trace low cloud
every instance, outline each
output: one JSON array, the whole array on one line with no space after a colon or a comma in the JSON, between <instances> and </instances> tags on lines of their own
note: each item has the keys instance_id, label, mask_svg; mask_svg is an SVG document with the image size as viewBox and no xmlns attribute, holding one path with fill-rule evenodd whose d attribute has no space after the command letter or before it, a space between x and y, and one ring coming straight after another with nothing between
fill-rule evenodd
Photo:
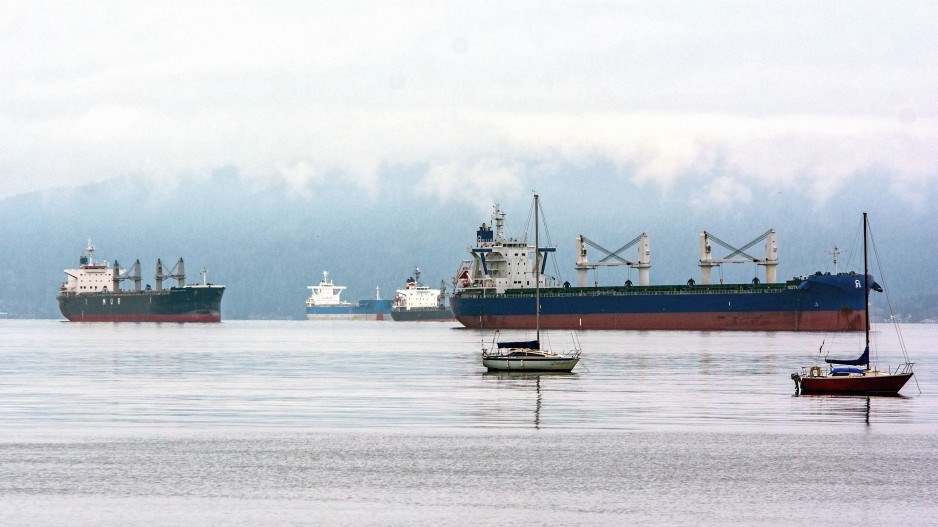
<instances>
[{"instance_id":1,"label":"low cloud","mask_svg":"<svg viewBox=\"0 0 938 527\"><path fill-rule=\"evenodd\" d=\"M0 94L0 198L35 190L61 188L129 176L163 180L236 166L241 178L285 183L302 193L328 179L338 179L367 196L377 197L402 166L417 191L443 200L460 200L488 208L494 195L527 190L530 181L564 180L564 166L600 165L618 171L636 184L667 189L687 184L729 204L748 201L755 185L802 190L823 203L855 178L874 170L893 175L895 194L921 206L922 189L933 188L938 178L938 109L931 95L937 39L928 22L938 16L938 9L821 5L809 16L796 7L672 2L656 6L596 5L578 9L532 2L478 9L474 4L440 6L357 3L268 7L117 3L95 9L43 9L13 2L0 32L0 70L6 83ZM870 34L869 20L891 20Z\"/></svg>"}]
</instances>

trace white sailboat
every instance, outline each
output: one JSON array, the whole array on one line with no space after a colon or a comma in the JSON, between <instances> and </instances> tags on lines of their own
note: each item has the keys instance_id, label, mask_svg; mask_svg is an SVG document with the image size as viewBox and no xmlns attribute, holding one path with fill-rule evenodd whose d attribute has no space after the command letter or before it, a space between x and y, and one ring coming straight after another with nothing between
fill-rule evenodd
<instances>
[{"instance_id":1,"label":"white sailboat","mask_svg":"<svg viewBox=\"0 0 938 527\"><path fill-rule=\"evenodd\" d=\"M540 340L540 299L541 261L542 255L539 242L539 197L535 193L534 200L535 247L535 316L536 338L532 341L494 342L493 349L483 348L482 353L482 364L490 371L503 371L570 372L578 363L581 350L578 348L567 354L559 354L542 347Z\"/></svg>"}]
</instances>

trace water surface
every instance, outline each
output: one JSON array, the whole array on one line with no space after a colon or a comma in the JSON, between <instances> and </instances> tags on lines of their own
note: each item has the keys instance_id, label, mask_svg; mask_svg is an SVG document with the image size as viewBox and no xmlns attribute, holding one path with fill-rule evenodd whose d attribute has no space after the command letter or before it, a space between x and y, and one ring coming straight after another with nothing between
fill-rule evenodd
<instances>
[{"instance_id":1,"label":"water surface","mask_svg":"<svg viewBox=\"0 0 938 527\"><path fill-rule=\"evenodd\" d=\"M711 524L836 525L876 524L921 525L938 516L938 401L935 397L936 354L927 347L938 338L938 327L919 325L903 328L918 373L900 397L796 397L789 374L815 359L820 342L844 355L858 354L859 336L800 333L580 332L584 362L570 375L488 374L480 365L479 348L492 336L442 323L257 321L226 321L220 324L122 324L0 320L0 472L0 525L292 525L531 525ZM888 325L876 328L878 358L882 366L900 363ZM570 347L572 335L560 332L547 335L554 347ZM527 337L522 331L504 338Z\"/></svg>"}]
</instances>

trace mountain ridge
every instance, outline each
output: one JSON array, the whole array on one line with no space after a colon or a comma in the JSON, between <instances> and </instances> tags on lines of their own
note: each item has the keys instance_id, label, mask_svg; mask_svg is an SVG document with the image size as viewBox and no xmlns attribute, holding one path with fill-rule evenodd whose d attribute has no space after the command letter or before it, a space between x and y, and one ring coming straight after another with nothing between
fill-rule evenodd
<instances>
[{"instance_id":1,"label":"mountain ridge","mask_svg":"<svg viewBox=\"0 0 938 527\"><path fill-rule=\"evenodd\" d=\"M373 298L376 286L389 299L418 265L425 283L436 285L443 279L447 285L473 243L478 225L491 222L492 205L480 211L479 196L436 197L419 187L419 171L398 168L369 192L340 178L297 186L282 181L259 185L233 167L223 167L207 177L181 177L169 184L129 177L74 188L23 194L0 201L0 219L6 227L0 239L7 251L0 266L0 309L17 318L59 318L54 296L64 277L62 269L75 267L89 237L98 245L97 257L129 266L140 258L145 283L151 283L157 257L168 263L184 257L189 282L200 281L199 273L204 266L211 282L227 285L222 311L224 319L302 318L309 285L317 284L324 269L337 284L346 285L345 301ZM574 282L574 239L580 233L613 250L645 231L651 236L652 284L681 283L698 276L698 237L704 229L739 247L774 227L779 238L779 280L820 271L833 271L830 250L836 245L843 251L838 270L862 269L857 243L861 211L869 211L878 242L889 248L882 257L897 305L917 306L911 297L938 293L927 262L935 261L938 230L926 207L916 207L894 196L886 178L859 178L843 186L834 199L816 200L809 190L773 188L750 182L751 199L709 206L701 200L707 181L692 178L669 188L634 182L626 175L597 166L565 167L566 177L503 183L490 191L506 214L506 229L510 235L533 237L530 225L531 192L514 193L513 188L538 187L550 242L558 247L556 264L547 266L549 274ZM754 264L718 268L713 276L731 282L747 282L760 274ZM599 271L599 283L620 283L637 275L623 268ZM920 197L928 204L938 194L931 184ZM747 251L758 258L764 252L761 242ZM604 256L591 250L591 261ZM622 253L632 259L634 248Z\"/></svg>"}]
</instances>

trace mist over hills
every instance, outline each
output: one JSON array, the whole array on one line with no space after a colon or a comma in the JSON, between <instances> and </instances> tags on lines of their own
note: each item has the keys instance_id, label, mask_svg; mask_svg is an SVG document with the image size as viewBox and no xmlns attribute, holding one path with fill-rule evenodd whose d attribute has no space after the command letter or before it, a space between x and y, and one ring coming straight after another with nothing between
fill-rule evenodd
<instances>
[{"instance_id":1,"label":"mist over hills","mask_svg":"<svg viewBox=\"0 0 938 527\"><path fill-rule=\"evenodd\" d=\"M834 268L829 251L837 245L841 250L839 270L862 269L861 212L868 211L891 299L900 314L916 311L911 318L934 318L938 287L930 270L938 252L938 223L934 219L935 183L926 184L909 199L884 176L865 174L823 197L817 190L747 182L742 190L738 181L724 190L720 179L688 176L667 187L636 181L599 161L593 165L556 167L563 177L498 182L485 197L454 189L441 196L421 186L421 170L397 167L367 190L338 176L296 185L281 181L259 185L230 166L205 177L189 176L165 183L130 176L93 185L20 195L0 201L4 255L0 262L0 310L20 318L60 318L54 295L64 278L63 269L75 267L89 237L97 246L96 258L130 266L140 258L145 283L152 283L156 259L171 267L181 255L186 261L187 282L200 281L200 269L207 268L209 282L227 285L222 307L223 319L303 318L307 286L318 283L324 269L337 284L349 286L343 297L350 301L373 297L378 286L383 298L390 298L417 265L422 269L422 281L435 286L443 279L448 286L482 222L490 223L494 201L506 212L506 234L534 238L529 219L533 188L541 195L548 240L558 247L556 265L548 265L548 273L575 283L575 235L582 234L613 251L643 232L650 234L653 283L683 283L698 276L698 236L704 229L739 248L773 227L779 243L779 280ZM713 271L727 282L747 282L765 272L748 263ZM589 280L607 284L638 278L624 267L591 272ZM762 257L764 242L746 252ZM622 254L634 259L634 247ZM604 256L591 250L591 261Z\"/></svg>"}]
</instances>

